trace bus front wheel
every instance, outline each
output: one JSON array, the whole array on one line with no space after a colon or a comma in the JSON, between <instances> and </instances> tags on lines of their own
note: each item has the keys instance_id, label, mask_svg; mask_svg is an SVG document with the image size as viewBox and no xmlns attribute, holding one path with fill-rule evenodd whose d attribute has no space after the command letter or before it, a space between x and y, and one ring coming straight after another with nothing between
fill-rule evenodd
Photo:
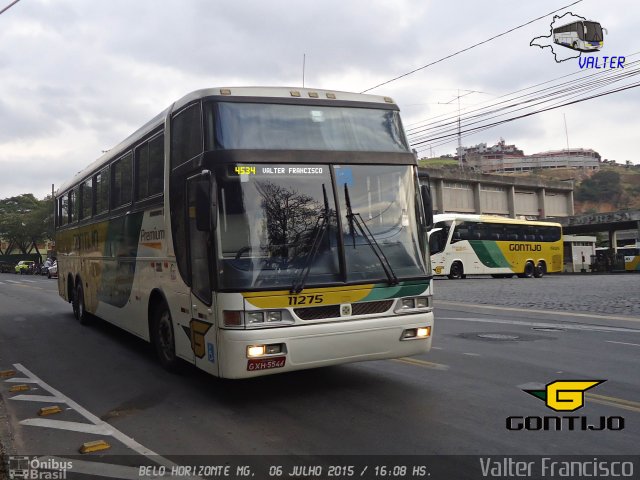
<instances>
[{"instance_id":1,"label":"bus front wheel","mask_svg":"<svg viewBox=\"0 0 640 480\"><path fill-rule=\"evenodd\" d=\"M447 278L454 279L461 279L465 277L464 272L463 265L459 262L455 262L451 265L450 272Z\"/></svg>"},{"instance_id":2,"label":"bus front wheel","mask_svg":"<svg viewBox=\"0 0 640 480\"><path fill-rule=\"evenodd\" d=\"M525 264L524 271L523 273L518 275L521 278L532 278L534 277L535 269L533 262L530 261Z\"/></svg>"},{"instance_id":3,"label":"bus front wheel","mask_svg":"<svg viewBox=\"0 0 640 480\"><path fill-rule=\"evenodd\" d=\"M161 365L168 371L177 372L180 361L176 355L175 348L175 339L171 315L166 304L163 304L155 310L153 317L151 335L151 339Z\"/></svg>"}]
</instances>

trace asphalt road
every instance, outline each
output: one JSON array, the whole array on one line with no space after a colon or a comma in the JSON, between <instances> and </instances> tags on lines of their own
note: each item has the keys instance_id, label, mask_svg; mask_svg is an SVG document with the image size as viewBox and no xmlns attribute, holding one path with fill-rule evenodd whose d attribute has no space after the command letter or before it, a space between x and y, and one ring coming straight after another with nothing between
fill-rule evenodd
<instances>
[{"instance_id":1,"label":"asphalt road","mask_svg":"<svg viewBox=\"0 0 640 480\"><path fill-rule=\"evenodd\" d=\"M1 379L0 435L9 454L74 456L82 443L103 438L111 445L108 455L160 455L155 461L169 465L180 455L589 455L640 454L640 317L542 309L532 300L536 289L553 283L553 290L576 288L581 276L560 276L510 282L509 295L527 296L531 308L463 303L474 296L473 287L492 290L497 299L504 295L504 280L467 281L466 294L450 295L447 289L461 289L465 282L437 281L434 349L428 354L412 358L354 364L241 381L219 380L187 366L179 376L160 369L148 344L103 322L83 328L73 318L70 306L57 296L56 281L40 277L1 274L0 279L0 371L15 370L15 377ZM586 416L591 424L598 424L601 416L624 418L624 429L616 431L542 431L506 430L506 417L563 415L547 408L545 403L522 389L539 389L556 380L607 380L586 393L584 407L570 415ZM601 276L598 292L615 291L615 276ZM39 418L38 408L58 404L63 412ZM98 452L85 457L97 461L119 463ZM9 392L12 385L28 382L29 392ZM133 470L123 470L119 478L126 478Z\"/></svg>"}]
</instances>

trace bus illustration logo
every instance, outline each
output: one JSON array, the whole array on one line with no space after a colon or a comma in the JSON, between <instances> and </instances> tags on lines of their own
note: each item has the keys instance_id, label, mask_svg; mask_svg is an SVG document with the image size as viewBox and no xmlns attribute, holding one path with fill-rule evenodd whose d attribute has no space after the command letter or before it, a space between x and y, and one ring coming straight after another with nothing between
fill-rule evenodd
<instances>
[{"instance_id":1,"label":"bus illustration logo","mask_svg":"<svg viewBox=\"0 0 640 480\"><path fill-rule=\"evenodd\" d=\"M554 16L553 20L550 26L549 35L537 37L531 40L530 46L537 46L543 49L549 48L553 54L557 63L559 63L574 58L579 58L582 53L598 52L604 45L604 34L608 34L607 30L598 22L569 12L561 16ZM560 46L565 48L557 48Z\"/></svg>"},{"instance_id":2,"label":"bus illustration logo","mask_svg":"<svg viewBox=\"0 0 640 480\"><path fill-rule=\"evenodd\" d=\"M555 411L564 412L572 412L584 407L584 392L606 381L607 380L558 380L551 383L547 384L545 390L523 390L531 395L544 401L547 407Z\"/></svg>"}]
</instances>

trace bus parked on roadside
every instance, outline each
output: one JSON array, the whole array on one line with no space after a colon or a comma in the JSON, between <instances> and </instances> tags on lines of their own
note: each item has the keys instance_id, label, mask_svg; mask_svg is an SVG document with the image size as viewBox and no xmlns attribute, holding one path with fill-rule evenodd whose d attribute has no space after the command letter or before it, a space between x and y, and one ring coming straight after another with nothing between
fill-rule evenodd
<instances>
[{"instance_id":1,"label":"bus parked on roadside","mask_svg":"<svg viewBox=\"0 0 640 480\"><path fill-rule=\"evenodd\" d=\"M95 315L152 343L163 366L174 370L182 359L219 377L239 378L353 362L409 356L429 351L433 324L431 272L426 240L432 221L429 191L418 183L416 158L407 142L396 104L388 97L321 90L255 87L206 89L187 94L57 190L56 235L60 295L73 306L74 315L84 325Z\"/></svg>"},{"instance_id":2,"label":"bus parked on roadside","mask_svg":"<svg viewBox=\"0 0 640 480\"><path fill-rule=\"evenodd\" d=\"M547 273L562 271L563 261L562 229L560 224L551 222L520 220L488 215L446 214L434 215L434 226L429 235L429 244L433 271L435 275L447 276L451 279L460 279L472 274L489 274L496 278L510 277L516 275L523 278L541 277Z\"/></svg>"}]
</instances>

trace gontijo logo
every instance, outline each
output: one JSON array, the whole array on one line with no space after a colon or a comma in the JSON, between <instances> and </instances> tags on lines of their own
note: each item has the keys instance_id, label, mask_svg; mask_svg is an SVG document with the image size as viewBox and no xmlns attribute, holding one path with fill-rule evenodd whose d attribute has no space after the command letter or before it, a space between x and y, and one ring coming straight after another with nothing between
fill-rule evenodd
<instances>
[{"instance_id":1,"label":"gontijo logo","mask_svg":"<svg viewBox=\"0 0 640 480\"><path fill-rule=\"evenodd\" d=\"M572 415L554 416L516 416L506 417L506 429L512 431L535 431L564 430L599 431L603 430L618 431L625 429L625 418L618 416L601 416L596 419L585 416ZM523 389L523 391L545 402L547 407L557 412L573 412L583 407L585 402L585 392L601 384L606 380L556 380L546 385L544 390Z\"/></svg>"},{"instance_id":2,"label":"gontijo logo","mask_svg":"<svg viewBox=\"0 0 640 480\"><path fill-rule=\"evenodd\" d=\"M606 380L557 380L546 385L545 390L523 390L526 392L544 401L549 408L555 411L564 412L572 412L584 406L584 392L604 382Z\"/></svg>"}]
</instances>

